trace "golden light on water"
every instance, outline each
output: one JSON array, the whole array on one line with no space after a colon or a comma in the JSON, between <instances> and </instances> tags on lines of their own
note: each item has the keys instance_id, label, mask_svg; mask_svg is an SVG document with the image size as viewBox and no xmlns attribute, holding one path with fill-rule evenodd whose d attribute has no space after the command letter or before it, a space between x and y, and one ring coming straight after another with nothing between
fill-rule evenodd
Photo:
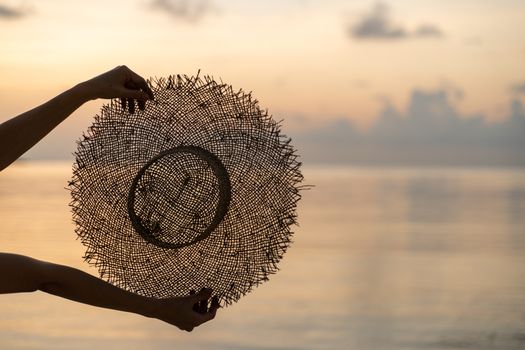
<instances>
[{"instance_id":1,"label":"golden light on water","mask_svg":"<svg viewBox=\"0 0 525 350\"><path fill-rule=\"evenodd\" d=\"M215 320L187 334L160 322L133 315L95 308L67 301L42 293L4 295L0 298L3 314L0 324L0 346L16 349L71 347L84 350L100 346L135 349L149 348L170 349L175 345L192 349L249 347L334 349L377 348L405 349L407 341L415 348L433 347L447 350L447 344L460 342L474 349L493 346L518 350L522 344L525 286L523 279L525 237L523 231L525 177L522 170L501 170L451 169L306 167L305 172L307 182L316 184L315 188L305 192L299 207L300 226L295 229L294 242L279 265L281 270L234 305L221 311ZM3 227L0 237L4 251L15 252L76 267L95 275L97 270L81 261L84 248L75 238L68 208L69 194L64 188L71 173L69 162L18 163L1 173L0 181L0 217Z\"/></svg>"}]
</instances>

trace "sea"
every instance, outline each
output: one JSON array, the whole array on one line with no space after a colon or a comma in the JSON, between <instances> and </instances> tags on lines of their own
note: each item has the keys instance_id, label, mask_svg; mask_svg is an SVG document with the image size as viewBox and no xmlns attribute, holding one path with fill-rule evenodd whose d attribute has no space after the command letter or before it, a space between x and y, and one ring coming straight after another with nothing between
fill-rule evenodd
<instances>
[{"instance_id":1,"label":"sea","mask_svg":"<svg viewBox=\"0 0 525 350\"><path fill-rule=\"evenodd\" d=\"M0 349L125 349L249 349L253 350L282 349L525 349L525 168L398 167L304 166L304 183L314 186L303 192L298 207L299 226L294 227L293 243L279 264L280 270L266 282L231 306L219 310L216 318L188 333L160 321L131 314L87 306L40 292L0 295ZM69 207L70 195L66 188L71 175L71 162L26 162L17 163L0 173L0 251L16 253L71 266L97 276L97 270L83 261L84 247L76 237Z\"/></svg>"}]
</instances>

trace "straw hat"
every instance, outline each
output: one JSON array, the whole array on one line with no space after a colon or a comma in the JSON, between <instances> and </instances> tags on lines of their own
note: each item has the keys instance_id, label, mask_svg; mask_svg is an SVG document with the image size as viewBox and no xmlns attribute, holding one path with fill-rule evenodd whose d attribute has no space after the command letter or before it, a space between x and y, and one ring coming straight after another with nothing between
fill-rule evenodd
<instances>
[{"instance_id":1,"label":"straw hat","mask_svg":"<svg viewBox=\"0 0 525 350\"><path fill-rule=\"evenodd\" d=\"M70 186L73 216L78 236L86 247L85 260L97 267L102 278L120 287L145 296L160 297L184 296L203 287L212 288L222 306L235 302L277 270L277 264L291 243L291 225L296 224L296 205L299 199L302 179L296 154L288 138L281 134L280 127L248 93L233 90L231 86L197 75L196 77L178 76L149 80L155 96L155 101L148 101L145 111L127 112L116 99L105 105L78 145Z\"/></svg>"}]
</instances>

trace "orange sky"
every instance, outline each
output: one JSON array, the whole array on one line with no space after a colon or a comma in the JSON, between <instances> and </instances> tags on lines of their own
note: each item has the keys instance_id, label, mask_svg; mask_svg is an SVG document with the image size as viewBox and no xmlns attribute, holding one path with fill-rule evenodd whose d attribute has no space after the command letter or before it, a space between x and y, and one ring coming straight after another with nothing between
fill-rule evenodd
<instances>
[{"instance_id":1,"label":"orange sky","mask_svg":"<svg viewBox=\"0 0 525 350\"><path fill-rule=\"evenodd\" d=\"M0 120L30 108L68 87L119 64L125 64L146 77L180 73L193 74L198 70L221 78L235 87L253 91L264 107L292 124L296 116L319 122L328 119L347 117L362 125L372 122L386 100L403 109L413 88L461 90L463 97L454 101L464 114L483 113L489 118L498 119L506 115L510 98L518 97L510 87L525 83L525 24L525 2L512 0L492 1L487 0L395 1L384 3L348 1L198 1L204 10L193 15L191 5L185 13L182 0L88 1L45 0L41 1L1 1L2 7L18 12L19 16L0 16ZM351 34L366 19L375 17L381 7L387 35L363 38ZM86 120L98 110L100 103L93 103L78 112ZM419 26L431 26L439 31L438 35L417 36ZM397 38L387 38L389 30L401 30L405 34Z\"/></svg>"}]
</instances>

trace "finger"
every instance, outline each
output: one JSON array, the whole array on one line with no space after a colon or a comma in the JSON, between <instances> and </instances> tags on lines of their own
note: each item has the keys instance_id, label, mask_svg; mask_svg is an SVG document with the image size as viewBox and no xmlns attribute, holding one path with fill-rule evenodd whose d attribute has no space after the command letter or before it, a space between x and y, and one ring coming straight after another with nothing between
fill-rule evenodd
<instances>
[{"instance_id":1,"label":"finger","mask_svg":"<svg viewBox=\"0 0 525 350\"><path fill-rule=\"evenodd\" d=\"M128 108L130 113L133 114L135 110L135 102L133 98L128 98L127 100L128 104Z\"/></svg>"},{"instance_id":2,"label":"finger","mask_svg":"<svg viewBox=\"0 0 525 350\"><path fill-rule=\"evenodd\" d=\"M133 99L147 101L149 98L148 94L140 90L123 87L119 89L118 90L118 95L122 98L131 98Z\"/></svg>"},{"instance_id":3,"label":"finger","mask_svg":"<svg viewBox=\"0 0 525 350\"><path fill-rule=\"evenodd\" d=\"M149 96L153 101L155 99L154 94L150 87L147 84L146 87L145 86L144 90Z\"/></svg>"},{"instance_id":4,"label":"finger","mask_svg":"<svg viewBox=\"0 0 525 350\"><path fill-rule=\"evenodd\" d=\"M145 109L145 103L146 105L145 101L139 99L138 101L137 99L138 106L140 110L144 111Z\"/></svg>"},{"instance_id":5,"label":"finger","mask_svg":"<svg viewBox=\"0 0 525 350\"><path fill-rule=\"evenodd\" d=\"M191 296L191 298L195 301L193 302L198 302L202 300L206 300L210 298L212 294L213 290L208 288L204 288L196 294Z\"/></svg>"},{"instance_id":6,"label":"finger","mask_svg":"<svg viewBox=\"0 0 525 350\"><path fill-rule=\"evenodd\" d=\"M149 97L152 101L154 99L154 95L153 92L146 81L142 78L141 79L140 83L139 81L139 86Z\"/></svg>"},{"instance_id":7,"label":"finger","mask_svg":"<svg viewBox=\"0 0 525 350\"><path fill-rule=\"evenodd\" d=\"M126 110L126 100L127 102L126 98L122 97L120 98L122 107L123 110Z\"/></svg>"},{"instance_id":8,"label":"finger","mask_svg":"<svg viewBox=\"0 0 525 350\"><path fill-rule=\"evenodd\" d=\"M150 99L154 99L154 97L153 93L148 84L146 80L137 74L135 72L131 71L131 83L132 83L137 87L143 90L148 95Z\"/></svg>"},{"instance_id":9,"label":"finger","mask_svg":"<svg viewBox=\"0 0 525 350\"><path fill-rule=\"evenodd\" d=\"M208 310L208 300L206 299L202 300L198 303L198 312L202 314L206 313Z\"/></svg>"},{"instance_id":10,"label":"finger","mask_svg":"<svg viewBox=\"0 0 525 350\"><path fill-rule=\"evenodd\" d=\"M197 312L202 314L207 312L208 304L208 298L198 301L194 306L194 310ZM201 289L199 292L199 294L205 292L205 288L201 288Z\"/></svg>"},{"instance_id":11,"label":"finger","mask_svg":"<svg viewBox=\"0 0 525 350\"><path fill-rule=\"evenodd\" d=\"M217 296L214 296L212 299L210 307L209 312L214 318L215 316L217 311L220 307L219 301Z\"/></svg>"},{"instance_id":12,"label":"finger","mask_svg":"<svg viewBox=\"0 0 525 350\"><path fill-rule=\"evenodd\" d=\"M214 296L212 299L210 308L210 312L216 312L217 309L220 308L220 305L218 296Z\"/></svg>"},{"instance_id":13,"label":"finger","mask_svg":"<svg viewBox=\"0 0 525 350\"><path fill-rule=\"evenodd\" d=\"M194 303L192 307L192 310L196 312L199 312L199 307L198 303ZM190 296L191 296L195 295L196 291L192 289L191 291L190 289Z\"/></svg>"},{"instance_id":14,"label":"finger","mask_svg":"<svg viewBox=\"0 0 525 350\"><path fill-rule=\"evenodd\" d=\"M210 308L208 312L195 314L195 326L198 326L202 324L215 318L218 308L220 308L219 300L217 296L214 296L212 299Z\"/></svg>"}]
</instances>

